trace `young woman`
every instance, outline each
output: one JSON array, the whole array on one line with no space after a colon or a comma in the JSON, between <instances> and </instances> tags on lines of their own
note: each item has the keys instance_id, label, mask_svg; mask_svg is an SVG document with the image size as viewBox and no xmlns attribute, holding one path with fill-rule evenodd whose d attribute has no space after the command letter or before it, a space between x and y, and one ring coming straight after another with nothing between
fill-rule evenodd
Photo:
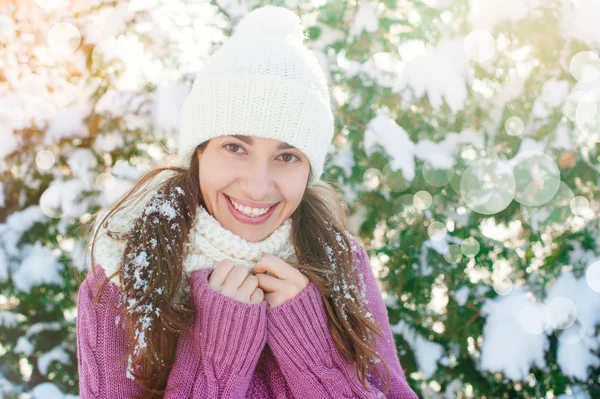
<instances>
[{"instance_id":1,"label":"young woman","mask_svg":"<svg viewBox=\"0 0 600 399\"><path fill-rule=\"evenodd\" d=\"M93 267L78 291L77 341L81 398L90 398L377 398L416 398L401 368L388 319L388 314L364 248L347 231L348 208L333 186L319 179L333 134L333 118L326 79L314 55L303 45L303 28L297 15L284 8L269 6L253 11L240 21L231 39L215 53L199 73L183 106L179 146L180 165L155 169L141 179L127 195L96 218L90 243Z\"/></svg>"}]
</instances>

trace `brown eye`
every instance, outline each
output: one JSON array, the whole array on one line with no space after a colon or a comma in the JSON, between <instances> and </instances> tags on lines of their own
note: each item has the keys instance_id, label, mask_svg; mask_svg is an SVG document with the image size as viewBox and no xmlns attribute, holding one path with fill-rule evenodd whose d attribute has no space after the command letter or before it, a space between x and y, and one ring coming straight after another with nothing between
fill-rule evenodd
<instances>
[{"instance_id":1,"label":"brown eye","mask_svg":"<svg viewBox=\"0 0 600 399\"><path fill-rule=\"evenodd\" d=\"M296 155L289 153L285 153L287 154L282 154L282 157L288 156L293 157L291 161L287 162L288 161L283 161L286 163L291 163L293 162L293 158L295 158L299 160L299 159Z\"/></svg>"},{"instance_id":2,"label":"brown eye","mask_svg":"<svg viewBox=\"0 0 600 399\"><path fill-rule=\"evenodd\" d=\"M236 144L230 143L226 144L223 147L227 148L230 152L234 153L238 153L237 151L233 151L228 147L233 146L235 148L242 148L242 147Z\"/></svg>"}]
</instances>

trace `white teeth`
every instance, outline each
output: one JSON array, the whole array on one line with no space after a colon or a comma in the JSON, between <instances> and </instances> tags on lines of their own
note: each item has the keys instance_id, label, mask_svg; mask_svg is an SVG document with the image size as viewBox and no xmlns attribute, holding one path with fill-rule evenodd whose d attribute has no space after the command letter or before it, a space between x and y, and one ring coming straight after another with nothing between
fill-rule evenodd
<instances>
[{"instance_id":1,"label":"white teeth","mask_svg":"<svg viewBox=\"0 0 600 399\"><path fill-rule=\"evenodd\" d=\"M245 207L235 202L235 201L230 198L231 201L235 208L248 216L255 217L262 215L267 212L270 208L252 208L245 206Z\"/></svg>"}]
</instances>

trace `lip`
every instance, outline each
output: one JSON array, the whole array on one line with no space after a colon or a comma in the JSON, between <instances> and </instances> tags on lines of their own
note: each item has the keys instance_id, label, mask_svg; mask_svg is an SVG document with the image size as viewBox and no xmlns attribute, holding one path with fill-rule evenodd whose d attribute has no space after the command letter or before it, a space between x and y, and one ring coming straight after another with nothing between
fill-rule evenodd
<instances>
[{"instance_id":1,"label":"lip","mask_svg":"<svg viewBox=\"0 0 600 399\"><path fill-rule=\"evenodd\" d=\"M237 203L243 206L247 206L251 208L268 208L277 204L278 203L273 204L263 203L257 203L249 201L242 200L236 199ZM224 195L230 199L231 199L231 197L225 194Z\"/></svg>"},{"instance_id":2,"label":"lip","mask_svg":"<svg viewBox=\"0 0 600 399\"><path fill-rule=\"evenodd\" d=\"M228 207L231 213L238 221L242 223L255 225L260 224L267 220L272 214L279 203L272 206L265 214L258 217L251 217L244 214L237 210L233 205L229 199L228 195L223 194Z\"/></svg>"}]
</instances>

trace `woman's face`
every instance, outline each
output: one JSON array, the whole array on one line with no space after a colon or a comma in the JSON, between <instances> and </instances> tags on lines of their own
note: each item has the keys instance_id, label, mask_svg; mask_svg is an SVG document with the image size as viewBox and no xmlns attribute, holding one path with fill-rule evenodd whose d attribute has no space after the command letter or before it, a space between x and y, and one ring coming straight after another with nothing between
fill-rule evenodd
<instances>
[{"instance_id":1,"label":"woman's face","mask_svg":"<svg viewBox=\"0 0 600 399\"><path fill-rule=\"evenodd\" d=\"M287 219L288 219L300 204L309 177L310 165L307 157L299 150L279 140L253 136L233 135L212 138L203 152L198 154L199 160L201 193L209 213L225 228L251 242L263 241ZM255 218L243 215L229 202L229 198L238 203L254 208L268 208L274 205L264 216Z\"/></svg>"}]
</instances>

